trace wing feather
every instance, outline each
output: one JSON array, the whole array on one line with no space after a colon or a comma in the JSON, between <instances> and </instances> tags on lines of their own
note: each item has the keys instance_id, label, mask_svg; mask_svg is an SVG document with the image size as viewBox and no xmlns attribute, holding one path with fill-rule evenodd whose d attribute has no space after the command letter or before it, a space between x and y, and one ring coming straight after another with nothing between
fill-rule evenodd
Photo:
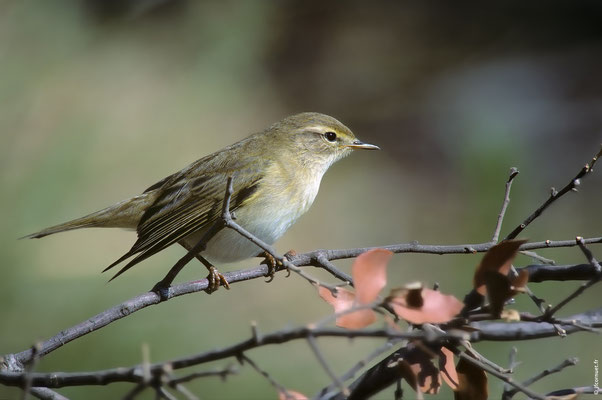
<instances>
[{"instance_id":1,"label":"wing feather","mask_svg":"<svg viewBox=\"0 0 602 400\"><path fill-rule=\"evenodd\" d=\"M261 183L261 174L262 168L254 163L250 165L230 165L226 162L221 168L211 171L199 171L202 159L194 164L178 173L172 175L150 187L147 191L157 190L159 194L153 204L146 210L137 227L138 239L129 251L116 261L107 267L103 272L112 268L118 264L135 255L111 280L115 278L135 265L196 231L207 229L219 216L226 189L227 177L235 171L233 182L232 211L240 207L257 189Z\"/></svg>"}]
</instances>

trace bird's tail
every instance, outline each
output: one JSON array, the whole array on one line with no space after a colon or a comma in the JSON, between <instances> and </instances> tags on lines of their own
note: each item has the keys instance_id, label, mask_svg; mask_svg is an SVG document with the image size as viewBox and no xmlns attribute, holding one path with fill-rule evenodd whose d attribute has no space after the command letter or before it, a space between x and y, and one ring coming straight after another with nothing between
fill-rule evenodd
<instances>
[{"instance_id":1,"label":"bird's tail","mask_svg":"<svg viewBox=\"0 0 602 400\"><path fill-rule=\"evenodd\" d=\"M40 238L57 233L76 229L94 227L113 227L131 229L135 229L146 207L148 200L148 195L144 194L121 202L83 217L60 224L46 228L38 232L21 237L31 239L36 238Z\"/></svg>"}]
</instances>

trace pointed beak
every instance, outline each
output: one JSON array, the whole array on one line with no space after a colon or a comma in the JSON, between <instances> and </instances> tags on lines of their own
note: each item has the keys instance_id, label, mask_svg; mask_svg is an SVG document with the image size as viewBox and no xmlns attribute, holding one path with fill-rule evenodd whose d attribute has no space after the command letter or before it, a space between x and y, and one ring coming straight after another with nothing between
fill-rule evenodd
<instances>
[{"instance_id":1,"label":"pointed beak","mask_svg":"<svg viewBox=\"0 0 602 400\"><path fill-rule=\"evenodd\" d=\"M358 140L356 140L351 144L346 146L355 149L375 150L380 150L380 147L379 147L375 145L362 142Z\"/></svg>"}]
</instances>

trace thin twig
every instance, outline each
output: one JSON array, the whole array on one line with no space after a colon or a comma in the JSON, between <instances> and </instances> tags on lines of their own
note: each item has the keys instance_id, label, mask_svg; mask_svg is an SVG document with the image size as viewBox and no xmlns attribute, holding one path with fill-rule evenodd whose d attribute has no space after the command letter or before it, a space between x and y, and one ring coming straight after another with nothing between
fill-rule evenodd
<instances>
[{"instance_id":1,"label":"thin twig","mask_svg":"<svg viewBox=\"0 0 602 400\"><path fill-rule=\"evenodd\" d=\"M319 253L315 259L315 266L323 268L337 278L344 282L348 282L353 287L353 280L351 276L341 271L332 263L328 260L325 254Z\"/></svg>"},{"instance_id":2,"label":"thin twig","mask_svg":"<svg viewBox=\"0 0 602 400\"><path fill-rule=\"evenodd\" d=\"M309 345L317 359L320 364L332 381L341 392L347 396L349 395L349 389L345 385L334 372L330 367L327 362L316 343L314 336L310 334L307 337L307 341Z\"/></svg>"},{"instance_id":3,"label":"thin twig","mask_svg":"<svg viewBox=\"0 0 602 400\"><path fill-rule=\"evenodd\" d=\"M465 347L467 352L474 358L489 366L491 368L502 374L507 374L511 372L509 369L504 368L485 357L474 349L470 344L470 342L466 341L462 341L463 346Z\"/></svg>"},{"instance_id":4,"label":"thin twig","mask_svg":"<svg viewBox=\"0 0 602 400\"><path fill-rule=\"evenodd\" d=\"M242 361L248 363L251 367L261 375L266 378L271 385L279 392L285 394L286 398L294 399L294 396L283 386L274 380L268 372L260 368L256 363L243 353L242 353L237 357Z\"/></svg>"},{"instance_id":5,"label":"thin twig","mask_svg":"<svg viewBox=\"0 0 602 400\"><path fill-rule=\"evenodd\" d=\"M573 179L559 191L553 188L551 190L550 197L539 207L509 234L506 236L505 240L515 239L524 229L538 217L552 204L564 195L569 192L576 189L579 184L581 179L591 172L598 158L602 156L602 146L595 156L594 156L589 164L585 164Z\"/></svg>"},{"instance_id":6,"label":"thin twig","mask_svg":"<svg viewBox=\"0 0 602 400\"><path fill-rule=\"evenodd\" d=\"M372 352L367 356L358 362L346 372L339 377L339 380L342 382L346 381L354 377L356 373L360 371L363 368L371 361L382 354L390 349L394 345L394 341L387 341L385 344L379 347ZM327 393L335 389L335 384L331 384L323 389L314 397L317 399L324 397Z\"/></svg>"},{"instance_id":7,"label":"thin twig","mask_svg":"<svg viewBox=\"0 0 602 400\"><path fill-rule=\"evenodd\" d=\"M532 391L523 385L514 381L510 376L504 373L499 372L496 368L493 368L487 364L482 362L471 356L466 353L460 353L456 355L462 359L470 363L495 376L501 380L514 387L519 391L524 393L531 398L540 400L544 400L547 398L545 396Z\"/></svg>"},{"instance_id":8,"label":"thin twig","mask_svg":"<svg viewBox=\"0 0 602 400\"><path fill-rule=\"evenodd\" d=\"M548 309L542 317L543 321L551 317L563 307L571 301L583 293L587 289L600 281L602 276L600 273L601 268L599 263L590 251L586 248L584 243L583 238L577 236L576 241L579 246L592 266L596 269L597 273L595 277L588 281L582 284L574 291L568 296L560 302L555 306Z\"/></svg>"},{"instance_id":9,"label":"thin twig","mask_svg":"<svg viewBox=\"0 0 602 400\"><path fill-rule=\"evenodd\" d=\"M515 368L521 363L517 361L517 355L518 351L516 347L514 346L513 346L510 351L509 356L509 365L508 369L510 373L513 373ZM502 400L510 400L509 393L513 390L511 386L507 383L505 383L502 395Z\"/></svg>"},{"instance_id":10,"label":"thin twig","mask_svg":"<svg viewBox=\"0 0 602 400\"><path fill-rule=\"evenodd\" d=\"M494 243L498 243L500 232L501 232L503 220L508 206L510 201L510 193L513 180L519 173L518 169L513 166L510 170L510 174L508 179L505 185L505 193L503 202L502 207L499 214L493 236L491 241Z\"/></svg>"},{"instance_id":11,"label":"thin twig","mask_svg":"<svg viewBox=\"0 0 602 400\"><path fill-rule=\"evenodd\" d=\"M171 386L174 386L182 383L186 383L199 378L210 377L219 377L223 379L230 375L238 374L238 369L233 366L229 366L222 369L217 369L213 370L205 371L194 372L180 377L170 377L166 383Z\"/></svg>"},{"instance_id":12,"label":"thin twig","mask_svg":"<svg viewBox=\"0 0 602 400\"><path fill-rule=\"evenodd\" d=\"M578 236L576 239L577 243L584 254L589 263L595 268L598 274L602 274L602 267L599 262L593 255L593 254L585 245L584 239L582 237Z\"/></svg>"},{"instance_id":13,"label":"thin twig","mask_svg":"<svg viewBox=\"0 0 602 400\"><path fill-rule=\"evenodd\" d=\"M568 358L558 365L552 368L544 370L531 378L527 379L521 384L526 387L547 376L561 371L567 367L576 365L578 362L578 358ZM512 398L519 391L515 388L504 392L503 400L508 400Z\"/></svg>"},{"instance_id":14,"label":"thin twig","mask_svg":"<svg viewBox=\"0 0 602 400\"><path fill-rule=\"evenodd\" d=\"M545 264L551 265L555 265L556 263L553 259L549 259L540 255L535 252L531 251L520 251L520 253L537 261L539 261Z\"/></svg>"},{"instance_id":15,"label":"thin twig","mask_svg":"<svg viewBox=\"0 0 602 400\"><path fill-rule=\"evenodd\" d=\"M543 317L543 321L552 316L567 304L574 299L580 295L586 290L590 287L599 282L599 279L594 279L580 285L577 289L564 299L555 306L548 309Z\"/></svg>"},{"instance_id":16,"label":"thin twig","mask_svg":"<svg viewBox=\"0 0 602 400\"><path fill-rule=\"evenodd\" d=\"M567 389L557 390L546 394L546 397L551 398L564 398L560 396L568 396L576 394L599 394L599 388L592 386L587 386L583 387L578 387ZM574 397L567 397L572 399L576 397Z\"/></svg>"},{"instance_id":17,"label":"thin twig","mask_svg":"<svg viewBox=\"0 0 602 400\"><path fill-rule=\"evenodd\" d=\"M22 400L27 400L31 389L32 388L31 379L29 379L30 373L34 371L36 367L39 360L39 357L41 346L39 342L34 344L31 348L33 354L31 362L26 366L25 370L27 378L26 380L24 389L22 395Z\"/></svg>"}]
</instances>

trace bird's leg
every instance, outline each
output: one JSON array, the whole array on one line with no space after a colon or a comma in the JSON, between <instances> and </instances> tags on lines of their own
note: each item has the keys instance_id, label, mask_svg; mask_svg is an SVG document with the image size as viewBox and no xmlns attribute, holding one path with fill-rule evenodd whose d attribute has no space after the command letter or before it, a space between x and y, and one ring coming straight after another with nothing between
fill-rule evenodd
<instances>
[{"instance_id":1,"label":"bird's leg","mask_svg":"<svg viewBox=\"0 0 602 400\"><path fill-rule=\"evenodd\" d=\"M194 257L202 263L209 271L207 278L209 282L207 290L208 293L212 293L218 289L220 285L225 287L226 289L230 289L229 284L226 278L206 259L199 254L194 254ZM180 243L186 250L190 251L193 248L182 240Z\"/></svg>"},{"instance_id":2,"label":"bird's leg","mask_svg":"<svg viewBox=\"0 0 602 400\"><path fill-rule=\"evenodd\" d=\"M168 296L167 292L171 284L177 275L182 269L186 264L178 262L173 266L163 279L155 284L151 290L151 291L159 294L162 300L166 300Z\"/></svg>"},{"instance_id":3,"label":"bird's leg","mask_svg":"<svg viewBox=\"0 0 602 400\"><path fill-rule=\"evenodd\" d=\"M268 283L272 281L274 277L277 267L282 267L283 263L277 260L269 253L264 251L259 254L258 253L258 257L264 257L264 260L260 263L268 266L268 272L266 276L270 279L267 280ZM288 259L296 255L295 251L291 249L287 253L283 256Z\"/></svg>"},{"instance_id":4,"label":"bird's leg","mask_svg":"<svg viewBox=\"0 0 602 400\"><path fill-rule=\"evenodd\" d=\"M212 293L218 289L220 285L225 287L227 289L231 289L228 282L224 275L219 272L215 266L214 266L207 260L203 257L199 255L194 255L209 271L207 278L209 282L207 290L208 293Z\"/></svg>"}]
</instances>

